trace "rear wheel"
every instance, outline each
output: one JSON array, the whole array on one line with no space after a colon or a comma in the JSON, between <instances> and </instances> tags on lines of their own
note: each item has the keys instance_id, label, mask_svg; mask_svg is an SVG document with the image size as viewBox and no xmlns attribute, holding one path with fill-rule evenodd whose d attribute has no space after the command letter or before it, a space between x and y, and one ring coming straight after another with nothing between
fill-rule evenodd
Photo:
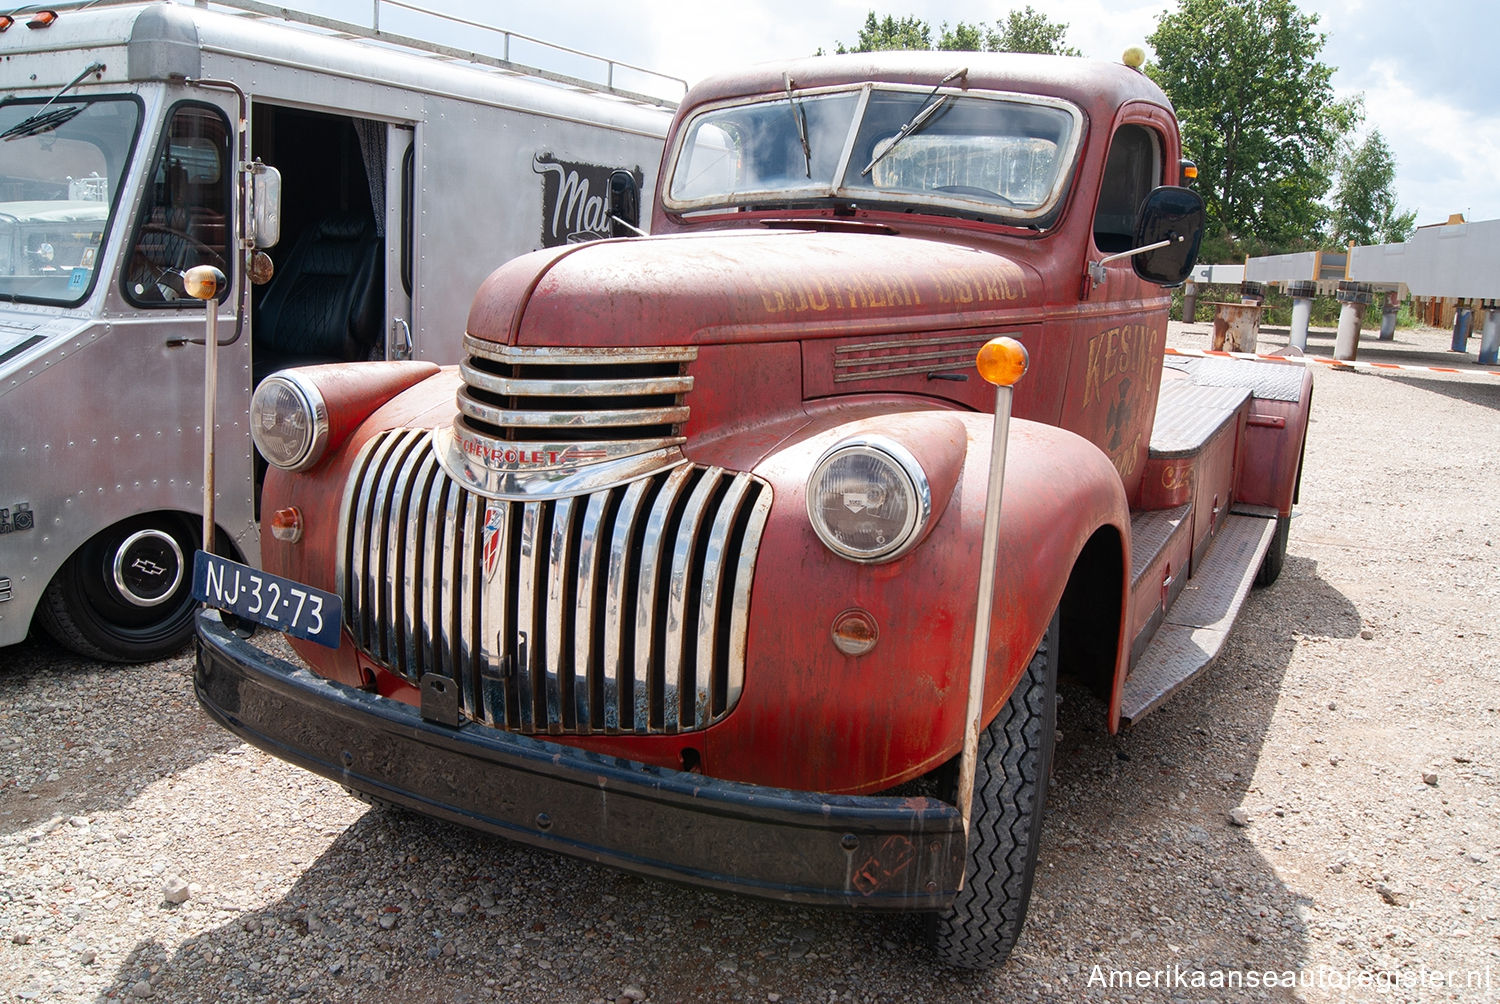
<instances>
[{"instance_id":1,"label":"rear wheel","mask_svg":"<svg viewBox=\"0 0 1500 1004\"><path fill-rule=\"evenodd\" d=\"M1278 516L1276 528L1272 542L1263 559L1254 581L1254 586L1263 588L1271 585L1277 580L1283 568L1288 549L1290 516Z\"/></svg>"},{"instance_id":2,"label":"rear wheel","mask_svg":"<svg viewBox=\"0 0 1500 1004\"><path fill-rule=\"evenodd\" d=\"M98 533L69 558L48 585L37 611L38 622L59 643L86 657L108 661L134 663L153 661L179 652L192 637L195 604L191 596L191 561L200 534L193 520L184 515L161 513L134 517Z\"/></svg>"},{"instance_id":3,"label":"rear wheel","mask_svg":"<svg viewBox=\"0 0 1500 1004\"><path fill-rule=\"evenodd\" d=\"M928 932L933 949L946 964L970 970L997 966L1008 957L1022 930L1032 887L1055 736L1058 621L1056 614L1011 697L980 738L964 887L947 910L930 917Z\"/></svg>"}]
</instances>

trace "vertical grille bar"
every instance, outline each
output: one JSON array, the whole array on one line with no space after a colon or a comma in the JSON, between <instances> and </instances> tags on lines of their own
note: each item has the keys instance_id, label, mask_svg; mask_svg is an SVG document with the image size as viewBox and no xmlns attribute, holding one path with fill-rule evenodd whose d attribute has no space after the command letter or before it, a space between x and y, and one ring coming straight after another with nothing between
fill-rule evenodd
<instances>
[{"instance_id":1,"label":"vertical grille bar","mask_svg":"<svg viewBox=\"0 0 1500 1004\"><path fill-rule=\"evenodd\" d=\"M429 594L424 605L430 623L427 629L429 648L426 665L435 673L453 664L452 653L458 632L456 623L450 612L452 600L454 549L448 545L452 538L447 525L450 508L451 484L439 474L430 488L424 521L427 531L424 549L425 555L424 566L430 570L428 581Z\"/></svg>"},{"instance_id":2,"label":"vertical grille bar","mask_svg":"<svg viewBox=\"0 0 1500 1004\"><path fill-rule=\"evenodd\" d=\"M401 581L401 634L402 646L398 649L410 671L420 680L425 664L421 654L425 646L423 638L427 629L420 598L424 590L422 553L427 527L422 517L431 480L436 468L436 460L431 450L413 450L403 467L401 479L410 488L405 493L405 504L401 506L401 524L406 530L402 558Z\"/></svg>"},{"instance_id":3,"label":"vertical grille bar","mask_svg":"<svg viewBox=\"0 0 1500 1004\"><path fill-rule=\"evenodd\" d=\"M454 484L450 497L450 518L457 534L452 540L457 586L454 598L459 629L453 664L448 673L460 682L460 699L467 703L466 710L475 715L486 703L476 696L480 685L477 661L483 641L477 607L481 585L477 575L478 561L476 554L480 546L480 533L484 517L482 501L470 495Z\"/></svg>"},{"instance_id":4,"label":"vertical grille bar","mask_svg":"<svg viewBox=\"0 0 1500 1004\"><path fill-rule=\"evenodd\" d=\"M544 604L542 593L546 587L542 562L544 544L539 539L542 510L540 505L530 504L522 506L517 548L518 558L516 578L509 591L514 598L516 611L513 641L505 644L514 646L516 701L520 731L530 733L539 729L538 700L545 687L541 678L543 638L538 635L539 615ZM539 726L545 730L545 718L541 718Z\"/></svg>"},{"instance_id":5,"label":"vertical grille bar","mask_svg":"<svg viewBox=\"0 0 1500 1004\"><path fill-rule=\"evenodd\" d=\"M694 728L698 719L697 708L706 703L707 681L698 679L698 666L711 666L696 659L696 648L687 644L687 633L692 629L700 611L691 607L695 597L690 594L690 579L695 555L702 547L701 529L710 499L722 481L722 469L710 468L695 487L684 510L678 532L674 535L663 646L664 654L664 727L668 732Z\"/></svg>"},{"instance_id":6,"label":"vertical grille bar","mask_svg":"<svg viewBox=\"0 0 1500 1004\"><path fill-rule=\"evenodd\" d=\"M401 650L399 640L400 616L399 577L405 527L399 507L403 500L405 484L398 476L415 446L426 438L427 433L417 430L407 430L401 434L396 447L389 457L376 490L375 508L372 512L372 541L375 545L378 581L382 589L383 629L375 640L376 649L382 661L389 663L397 659Z\"/></svg>"},{"instance_id":7,"label":"vertical grille bar","mask_svg":"<svg viewBox=\"0 0 1500 1004\"><path fill-rule=\"evenodd\" d=\"M693 473L691 468L679 467L672 470L656 497L645 526L645 533L640 550L640 567L634 643L634 699L636 728L647 722L652 730L664 728L663 704L676 698L676 681L666 681L660 669L661 657L658 634L658 602L665 600L668 589L665 579L671 565L665 552L670 543L670 521L680 495Z\"/></svg>"},{"instance_id":8,"label":"vertical grille bar","mask_svg":"<svg viewBox=\"0 0 1500 1004\"><path fill-rule=\"evenodd\" d=\"M572 527L575 505L573 499L561 499L553 506L551 530L546 561L545 655L545 690L548 731L556 733L570 731L569 726L576 726L574 706L566 698L565 691L572 689L570 667L567 663L569 654L567 641L573 634L576 603L573 599L574 564Z\"/></svg>"},{"instance_id":9,"label":"vertical grille bar","mask_svg":"<svg viewBox=\"0 0 1500 1004\"><path fill-rule=\"evenodd\" d=\"M628 598L635 596L632 568L633 538L643 499L652 479L644 479L632 483L627 489L615 519L611 537L604 618L605 725L607 730L631 729L644 730L647 722L635 720L633 694L634 672L628 661L631 655L634 620ZM630 709L632 719L627 723L621 717L622 708Z\"/></svg>"},{"instance_id":10,"label":"vertical grille bar","mask_svg":"<svg viewBox=\"0 0 1500 1004\"><path fill-rule=\"evenodd\" d=\"M513 548L511 506L507 503L474 498L481 540L464 559L466 573L472 575L478 585L471 604L473 625L470 636L476 641L481 697L479 708L482 721L505 728L517 715L517 702L511 699L511 689L517 666L511 648L513 633L508 602L512 589L510 554Z\"/></svg>"},{"instance_id":11,"label":"vertical grille bar","mask_svg":"<svg viewBox=\"0 0 1500 1004\"><path fill-rule=\"evenodd\" d=\"M608 493L596 493L590 497L582 518L577 565L573 675L573 692L577 727L580 732L589 732L598 726L594 710L604 705L603 657L600 636L594 628L603 608L601 601L608 552L602 533L609 497Z\"/></svg>"}]
</instances>

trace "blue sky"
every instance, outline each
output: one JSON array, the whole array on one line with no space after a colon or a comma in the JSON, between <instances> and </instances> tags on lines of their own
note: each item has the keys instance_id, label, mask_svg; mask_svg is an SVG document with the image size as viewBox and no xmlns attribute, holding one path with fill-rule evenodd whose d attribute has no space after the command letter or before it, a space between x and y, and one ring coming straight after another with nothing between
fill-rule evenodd
<instances>
[{"instance_id":1,"label":"blue sky","mask_svg":"<svg viewBox=\"0 0 1500 1004\"><path fill-rule=\"evenodd\" d=\"M1418 224L1441 222L1451 213L1463 213L1470 221L1500 218L1500 99L1495 98L1493 56L1498 35L1493 0L1430 0L1416 9L1406 0L1301 0L1300 9L1319 16L1319 29L1327 35L1322 61L1337 68L1333 83L1341 96L1363 93L1366 130L1378 127L1396 156L1399 207L1416 210ZM725 68L804 55L853 41L868 12L917 15L933 24L961 22L990 24L1026 1L987 3L977 0L913 0L875 7L866 0L824 0L820 4L782 0L737 0L732 4L639 0L631 4L553 1L502 5L473 0L417 0L423 6L646 67L692 81ZM1161 13L1176 6L1163 0L1031 0L1032 6L1069 25L1068 42L1087 56L1116 60L1128 45L1143 44ZM375 0L282 0L290 6L370 25ZM498 54L501 39L461 26L443 40ZM380 8L381 27L412 32L411 14L387 3ZM528 59L524 44L516 42L512 58Z\"/></svg>"}]
</instances>

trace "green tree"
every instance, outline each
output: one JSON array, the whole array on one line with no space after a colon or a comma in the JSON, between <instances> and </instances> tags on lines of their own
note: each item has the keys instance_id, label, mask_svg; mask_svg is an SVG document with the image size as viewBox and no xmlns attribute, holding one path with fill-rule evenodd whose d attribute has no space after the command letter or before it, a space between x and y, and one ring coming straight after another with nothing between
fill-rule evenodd
<instances>
[{"instance_id":1,"label":"green tree","mask_svg":"<svg viewBox=\"0 0 1500 1004\"><path fill-rule=\"evenodd\" d=\"M1401 242L1409 239L1414 227L1415 211L1399 212L1393 188L1396 170L1395 159L1379 130L1374 130L1357 146L1349 145L1340 159L1338 180L1333 200L1331 219L1332 237L1341 245L1351 241L1358 245Z\"/></svg>"},{"instance_id":2,"label":"green tree","mask_svg":"<svg viewBox=\"0 0 1500 1004\"><path fill-rule=\"evenodd\" d=\"M854 46L846 48L840 41L835 48L838 53L907 49L919 49L924 50L932 48L930 27L926 22L914 16L907 16L898 20L888 13L882 20L871 10Z\"/></svg>"},{"instance_id":3,"label":"green tree","mask_svg":"<svg viewBox=\"0 0 1500 1004\"><path fill-rule=\"evenodd\" d=\"M1002 51L1039 53L1078 56L1080 52L1063 44L1068 25L1051 21L1046 15L1028 5L1019 11L1013 10L991 28L959 22L950 28L945 22L941 25L935 43L932 29L926 21L910 15L898 19L888 14L882 17L870 11L854 45L847 47L841 42L835 46L838 53L902 49L961 51Z\"/></svg>"},{"instance_id":4,"label":"green tree","mask_svg":"<svg viewBox=\"0 0 1500 1004\"><path fill-rule=\"evenodd\" d=\"M1334 69L1319 61L1326 36L1316 31L1317 15L1303 15L1291 0L1178 0L1178 10L1161 14L1155 31L1148 39L1157 56L1147 71L1173 101L1182 130L1186 155L1199 165L1198 188L1207 206L1208 224L1201 261L1230 261L1246 255L1298 250L1315 244L1324 226L1328 211L1321 201L1330 189L1340 140L1363 117L1358 99L1340 102L1334 96L1330 80Z\"/></svg>"},{"instance_id":5,"label":"green tree","mask_svg":"<svg viewBox=\"0 0 1500 1004\"><path fill-rule=\"evenodd\" d=\"M1037 11L1029 4L1020 10L1011 10L1004 19L997 20L995 29L987 33L985 47L990 51L996 51L1081 56L1079 50L1066 45L1065 38L1068 28L1068 24L1051 21L1044 13Z\"/></svg>"}]
</instances>

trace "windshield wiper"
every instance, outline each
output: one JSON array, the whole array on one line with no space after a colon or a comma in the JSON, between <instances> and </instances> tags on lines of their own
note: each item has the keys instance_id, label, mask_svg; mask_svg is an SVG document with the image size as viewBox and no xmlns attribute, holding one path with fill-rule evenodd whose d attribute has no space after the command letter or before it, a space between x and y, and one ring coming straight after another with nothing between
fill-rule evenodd
<instances>
[{"instance_id":1,"label":"windshield wiper","mask_svg":"<svg viewBox=\"0 0 1500 1004\"><path fill-rule=\"evenodd\" d=\"M789 74L785 74L784 79L787 98L792 107L794 120L797 128L805 163L806 177L811 179L811 154L808 136L805 110L793 95L792 82Z\"/></svg>"},{"instance_id":2,"label":"windshield wiper","mask_svg":"<svg viewBox=\"0 0 1500 1004\"><path fill-rule=\"evenodd\" d=\"M102 71L106 68L105 64L96 62L88 66L47 101L38 112L0 133L0 139L7 141L18 138L28 137L54 130L64 124L75 116L82 110L82 106L65 106L49 112L48 109L60 98L90 74Z\"/></svg>"},{"instance_id":3,"label":"windshield wiper","mask_svg":"<svg viewBox=\"0 0 1500 1004\"><path fill-rule=\"evenodd\" d=\"M913 116L899 129L897 133L883 149L876 153L860 172L860 176L867 176L876 164L886 157L899 143L909 136L920 130L947 101L948 96L944 95L933 100L939 90L948 83L967 74L967 68L963 67L944 76L928 95L923 104Z\"/></svg>"}]
</instances>

